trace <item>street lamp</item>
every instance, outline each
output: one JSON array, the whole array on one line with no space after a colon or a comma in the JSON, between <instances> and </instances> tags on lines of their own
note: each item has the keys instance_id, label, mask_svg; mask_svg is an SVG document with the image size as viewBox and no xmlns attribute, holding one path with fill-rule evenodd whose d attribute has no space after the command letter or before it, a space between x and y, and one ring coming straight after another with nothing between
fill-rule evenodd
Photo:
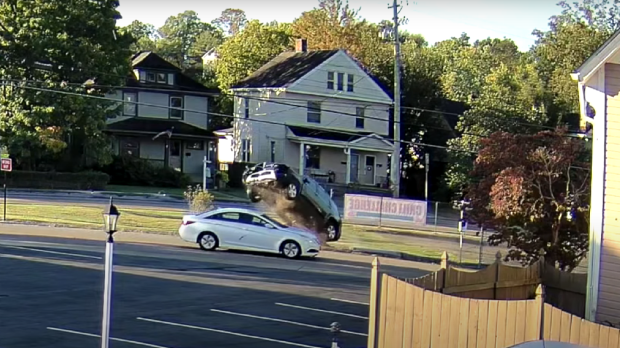
<instances>
[{"instance_id":1,"label":"street lamp","mask_svg":"<svg viewBox=\"0 0 620 348\"><path fill-rule=\"evenodd\" d=\"M113 260L113 250L114 242L113 235L117 230L117 224L120 214L117 209L113 204L113 199L111 196L108 207L103 211L104 225L104 230L108 236L106 242L105 265L105 272L103 299L103 303L101 345L102 348L108 348L109 344L110 321L111 315L111 304Z\"/></svg>"}]
</instances>

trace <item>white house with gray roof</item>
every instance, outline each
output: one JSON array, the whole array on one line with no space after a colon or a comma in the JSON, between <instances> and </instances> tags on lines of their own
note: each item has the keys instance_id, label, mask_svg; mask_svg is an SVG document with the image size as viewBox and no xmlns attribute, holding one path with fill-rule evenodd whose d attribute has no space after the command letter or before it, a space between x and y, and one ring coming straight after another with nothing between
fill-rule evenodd
<instances>
[{"instance_id":1,"label":"white house with gray roof","mask_svg":"<svg viewBox=\"0 0 620 348\"><path fill-rule=\"evenodd\" d=\"M246 78L240 81L231 88L234 95L234 117L233 132L235 161L248 163L271 162L285 163L297 171L314 176L322 176L333 182L345 184L354 183L377 186L385 183L388 175L389 157L393 150L393 142L388 138L390 125L390 110L393 100L389 92L354 59L342 50L307 51L307 41L298 39L295 51L283 52Z\"/></svg>"}]
</instances>

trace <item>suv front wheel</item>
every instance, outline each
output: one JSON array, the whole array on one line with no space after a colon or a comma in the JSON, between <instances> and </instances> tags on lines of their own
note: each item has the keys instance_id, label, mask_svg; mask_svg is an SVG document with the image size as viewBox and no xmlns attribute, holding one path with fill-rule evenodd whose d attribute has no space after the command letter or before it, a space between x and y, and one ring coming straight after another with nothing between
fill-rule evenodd
<instances>
[{"instance_id":1,"label":"suv front wheel","mask_svg":"<svg viewBox=\"0 0 620 348\"><path fill-rule=\"evenodd\" d=\"M292 200L297 199L300 193L300 187L299 183L294 180L290 180L285 186L285 188L284 188L287 199Z\"/></svg>"}]
</instances>

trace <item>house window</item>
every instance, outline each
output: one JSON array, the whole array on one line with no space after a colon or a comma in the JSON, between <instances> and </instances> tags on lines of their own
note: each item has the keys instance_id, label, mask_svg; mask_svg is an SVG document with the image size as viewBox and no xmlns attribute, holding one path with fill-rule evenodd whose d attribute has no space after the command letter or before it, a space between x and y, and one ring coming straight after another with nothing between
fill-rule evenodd
<instances>
[{"instance_id":1,"label":"house window","mask_svg":"<svg viewBox=\"0 0 620 348\"><path fill-rule=\"evenodd\" d=\"M307 106L308 111L307 112L307 122L312 123L320 123L321 121L321 106L320 102L312 101L308 101Z\"/></svg>"},{"instance_id":2,"label":"house window","mask_svg":"<svg viewBox=\"0 0 620 348\"><path fill-rule=\"evenodd\" d=\"M167 74L165 73L158 73L157 76L157 83L161 83L166 84L167 82Z\"/></svg>"},{"instance_id":3,"label":"house window","mask_svg":"<svg viewBox=\"0 0 620 348\"><path fill-rule=\"evenodd\" d=\"M270 144L270 160L271 162L275 162L276 147L276 143L275 141L271 141Z\"/></svg>"},{"instance_id":4,"label":"house window","mask_svg":"<svg viewBox=\"0 0 620 348\"><path fill-rule=\"evenodd\" d=\"M249 118L250 110L250 100L248 98L244 98L244 118L247 119Z\"/></svg>"},{"instance_id":5,"label":"house window","mask_svg":"<svg viewBox=\"0 0 620 348\"><path fill-rule=\"evenodd\" d=\"M204 143L201 141L189 141L187 142L186 143L186 148L190 150L204 150Z\"/></svg>"},{"instance_id":6,"label":"house window","mask_svg":"<svg viewBox=\"0 0 620 348\"><path fill-rule=\"evenodd\" d=\"M184 114L183 107L184 109L183 102L183 97L177 96L171 96L170 99L169 117L171 118L182 119Z\"/></svg>"},{"instance_id":7,"label":"house window","mask_svg":"<svg viewBox=\"0 0 620 348\"><path fill-rule=\"evenodd\" d=\"M365 120L364 116L365 112L365 108L361 107L357 107L356 110L356 116L357 114L356 121L356 128L360 128L363 129L365 125Z\"/></svg>"},{"instance_id":8,"label":"house window","mask_svg":"<svg viewBox=\"0 0 620 348\"><path fill-rule=\"evenodd\" d=\"M155 73L151 72L147 72L146 77L147 82L156 82L156 77Z\"/></svg>"},{"instance_id":9,"label":"house window","mask_svg":"<svg viewBox=\"0 0 620 348\"><path fill-rule=\"evenodd\" d=\"M135 104L137 101L137 95L136 93L128 92L123 92L123 115L126 116L136 116L137 112L137 104Z\"/></svg>"},{"instance_id":10,"label":"house window","mask_svg":"<svg viewBox=\"0 0 620 348\"><path fill-rule=\"evenodd\" d=\"M333 90L334 88L334 72L328 72L327 75L327 89Z\"/></svg>"},{"instance_id":11,"label":"house window","mask_svg":"<svg viewBox=\"0 0 620 348\"><path fill-rule=\"evenodd\" d=\"M250 162L251 152L251 139L243 139L242 142L241 157L241 161L246 163Z\"/></svg>"},{"instance_id":12,"label":"house window","mask_svg":"<svg viewBox=\"0 0 620 348\"><path fill-rule=\"evenodd\" d=\"M307 145L306 148L306 168L313 169L320 169L320 148L319 146L311 145Z\"/></svg>"},{"instance_id":13,"label":"house window","mask_svg":"<svg viewBox=\"0 0 620 348\"><path fill-rule=\"evenodd\" d=\"M338 73L338 77L337 84L339 92L344 90L344 73Z\"/></svg>"},{"instance_id":14,"label":"house window","mask_svg":"<svg viewBox=\"0 0 620 348\"><path fill-rule=\"evenodd\" d=\"M119 154L122 155L126 155L130 156L139 157L140 148L138 139L121 139L119 142Z\"/></svg>"},{"instance_id":15,"label":"house window","mask_svg":"<svg viewBox=\"0 0 620 348\"><path fill-rule=\"evenodd\" d=\"M354 75L350 74L347 74L347 91L349 92L353 92L354 90Z\"/></svg>"}]
</instances>

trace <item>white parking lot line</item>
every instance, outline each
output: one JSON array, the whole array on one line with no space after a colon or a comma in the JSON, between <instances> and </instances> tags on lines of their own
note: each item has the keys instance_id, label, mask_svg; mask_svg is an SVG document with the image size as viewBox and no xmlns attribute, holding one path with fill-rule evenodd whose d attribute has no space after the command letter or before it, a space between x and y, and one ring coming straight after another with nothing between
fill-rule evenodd
<instances>
[{"instance_id":1,"label":"white parking lot line","mask_svg":"<svg viewBox=\"0 0 620 348\"><path fill-rule=\"evenodd\" d=\"M288 307L305 310L320 312L333 314L345 316L362 319L368 319L368 317L360 316L352 314L340 312L325 310L307 307L288 304L282 303L275 303L276 305Z\"/></svg>"},{"instance_id":2,"label":"white parking lot line","mask_svg":"<svg viewBox=\"0 0 620 348\"><path fill-rule=\"evenodd\" d=\"M10 248L24 250L35 251L45 253L55 254L62 255L79 257L95 259L102 259L102 257L95 256L89 255L78 254L62 252L46 250L34 248L26 247L12 246L8 246L4 245L1 247Z\"/></svg>"},{"instance_id":3,"label":"white parking lot line","mask_svg":"<svg viewBox=\"0 0 620 348\"><path fill-rule=\"evenodd\" d=\"M363 305L369 306L368 305L370 304L368 303L355 301L343 299L333 298L332 298L329 300L342 302L349 303Z\"/></svg>"},{"instance_id":4,"label":"white parking lot line","mask_svg":"<svg viewBox=\"0 0 620 348\"><path fill-rule=\"evenodd\" d=\"M115 341L138 345L146 347L157 348L171 348L168 347L147 343L136 341L118 338L110 337L110 340ZM48 330L74 334L79 335L91 337L100 338L100 335L83 332L72 330L57 328L51 327L47 327Z\"/></svg>"},{"instance_id":5,"label":"white parking lot line","mask_svg":"<svg viewBox=\"0 0 620 348\"><path fill-rule=\"evenodd\" d=\"M215 309L211 309L211 311L219 313L227 314L252 318L264 320L284 323L311 328L325 330L332 330L328 327L324 327L308 324L292 321L274 318L253 315L235 312ZM339 332L355 335L363 336L367 336L367 334L344 330L342 330Z\"/></svg>"},{"instance_id":6,"label":"white parking lot line","mask_svg":"<svg viewBox=\"0 0 620 348\"><path fill-rule=\"evenodd\" d=\"M287 345L308 348L323 348L320 347L291 342L280 340L257 336L216 329L198 326L171 322L159 320L140 317L137 317L138 320L146 321L156 323L167 325L182 327L201 330L236 336L241 337L249 338L266 341Z\"/></svg>"}]
</instances>

